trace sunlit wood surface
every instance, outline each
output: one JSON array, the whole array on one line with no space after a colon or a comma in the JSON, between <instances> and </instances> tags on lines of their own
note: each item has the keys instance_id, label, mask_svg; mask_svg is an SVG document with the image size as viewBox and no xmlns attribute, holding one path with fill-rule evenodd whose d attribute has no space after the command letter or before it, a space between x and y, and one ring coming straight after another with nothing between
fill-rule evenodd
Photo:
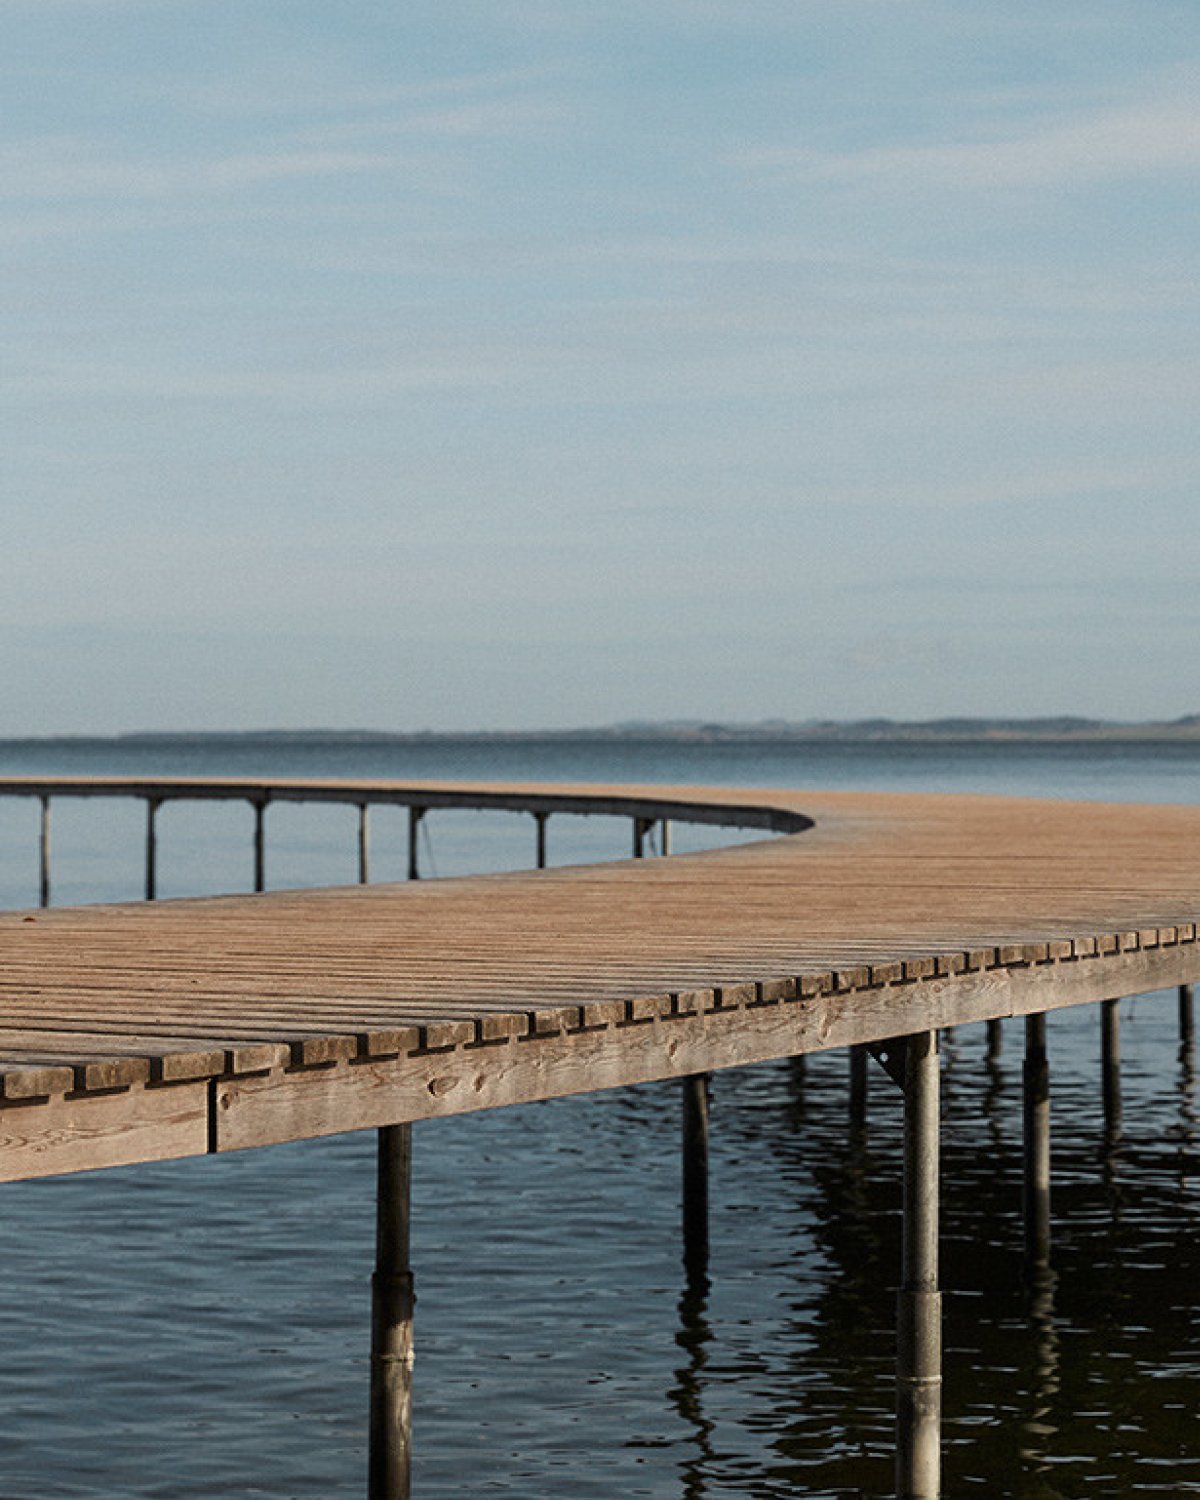
<instances>
[{"instance_id":1,"label":"sunlit wood surface","mask_svg":"<svg viewBox=\"0 0 1200 1500\"><path fill-rule=\"evenodd\" d=\"M588 804L602 811L745 805L784 826L811 817L814 827L708 853L459 879L8 913L0 917L0 1176L16 1177L261 1144L679 1075L976 1020L1099 1000L1200 979L1196 923L1200 877L1200 808L1087 804L997 798L678 788L454 786L517 808Z\"/></svg>"}]
</instances>

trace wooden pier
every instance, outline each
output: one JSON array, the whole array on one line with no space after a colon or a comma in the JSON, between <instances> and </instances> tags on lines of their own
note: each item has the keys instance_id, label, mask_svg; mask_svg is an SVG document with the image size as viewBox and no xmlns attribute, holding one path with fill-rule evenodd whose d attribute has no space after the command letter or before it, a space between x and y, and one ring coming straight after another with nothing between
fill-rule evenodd
<instances>
[{"instance_id":1,"label":"wooden pier","mask_svg":"<svg viewBox=\"0 0 1200 1500\"><path fill-rule=\"evenodd\" d=\"M905 1245L899 1283L897 1493L937 1496L940 1371L937 1265L937 1031L948 1026L1026 1016L1026 1242L1035 1263L1049 1255L1048 1078L1042 1016L1052 1009L1180 986L1180 1028L1191 1029L1190 988L1200 976L1200 808L1079 804L984 797L539 785L50 779L0 781L0 795L41 799L40 879L44 902L52 892L50 802L65 796L136 796L147 804L146 896L156 896L157 809L174 798L243 800L254 810L248 881L260 894L4 913L0 921L0 1178L5 1180L237 1149L364 1128L380 1128L380 1203L373 1348L371 1500L407 1495L412 1276L408 1261L408 1124L420 1120L675 1076L684 1081L684 1213L691 1270L706 1257L707 1074L718 1069L840 1047L870 1049L905 1094ZM417 877L420 820L437 807L502 808L531 817L531 864L547 865L547 821L564 813L630 817L635 858L613 863L444 880L368 885L368 807L384 802L410 808L410 876ZM267 810L279 801L339 801L359 808L359 886L262 894ZM646 858L647 833L678 820L772 831L777 836L702 854ZM1117 1108L1115 1011L1106 1011L1106 1098ZM861 1050L855 1052L856 1110L866 1099Z\"/></svg>"}]
</instances>

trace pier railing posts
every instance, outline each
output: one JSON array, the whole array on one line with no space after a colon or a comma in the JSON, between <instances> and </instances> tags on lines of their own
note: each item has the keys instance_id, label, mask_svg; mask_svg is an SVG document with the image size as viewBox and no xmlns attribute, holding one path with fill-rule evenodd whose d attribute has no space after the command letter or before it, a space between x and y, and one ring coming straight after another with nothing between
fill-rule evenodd
<instances>
[{"instance_id":1,"label":"pier railing posts","mask_svg":"<svg viewBox=\"0 0 1200 1500\"><path fill-rule=\"evenodd\" d=\"M901 1287L898 1296L896 1489L900 1500L936 1500L941 1492L940 1432L941 1426L941 1295L938 1289L940 1085L937 1032L910 1035L904 1042L904 1160Z\"/></svg>"},{"instance_id":2,"label":"pier railing posts","mask_svg":"<svg viewBox=\"0 0 1200 1500\"><path fill-rule=\"evenodd\" d=\"M39 844L39 905L44 908L50 906L51 892L51 875L50 854L51 844L50 797L46 795L41 797L41 810Z\"/></svg>"},{"instance_id":3,"label":"pier railing posts","mask_svg":"<svg viewBox=\"0 0 1200 1500\"><path fill-rule=\"evenodd\" d=\"M1120 1046L1120 1000L1108 1000L1103 1002L1101 1008L1103 1096L1103 1106L1106 1138L1111 1142L1119 1133L1121 1121Z\"/></svg>"},{"instance_id":4,"label":"pier railing posts","mask_svg":"<svg viewBox=\"0 0 1200 1500\"><path fill-rule=\"evenodd\" d=\"M419 863L419 838L421 823L426 810L423 806L409 806L408 849L408 880L416 880L420 878Z\"/></svg>"},{"instance_id":5,"label":"pier railing posts","mask_svg":"<svg viewBox=\"0 0 1200 1500\"><path fill-rule=\"evenodd\" d=\"M547 847L546 828L549 814L543 811L534 812L536 829L535 840L535 853L536 869L546 869Z\"/></svg>"},{"instance_id":6,"label":"pier railing posts","mask_svg":"<svg viewBox=\"0 0 1200 1500\"><path fill-rule=\"evenodd\" d=\"M369 883L369 811L368 804L364 802L359 807L357 847L358 855L358 883L365 884Z\"/></svg>"},{"instance_id":7,"label":"pier railing posts","mask_svg":"<svg viewBox=\"0 0 1200 1500\"><path fill-rule=\"evenodd\" d=\"M267 804L266 799L257 799L252 804L254 811L253 857L253 889L255 893L262 893L265 889L265 816Z\"/></svg>"},{"instance_id":8,"label":"pier railing posts","mask_svg":"<svg viewBox=\"0 0 1200 1500\"><path fill-rule=\"evenodd\" d=\"M156 900L157 886L157 843L156 820L160 802L158 798L146 798L147 817L146 824L145 866L145 900L149 902Z\"/></svg>"},{"instance_id":9,"label":"pier railing posts","mask_svg":"<svg viewBox=\"0 0 1200 1500\"><path fill-rule=\"evenodd\" d=\"M376 1239L376 1263L372 1281L372 1310L368 1500L408 1500L410 1492L414 1289L410 1257L411 1125L401 1124L381 1128L378 1133Z\"/></svg>"},{"instance_id":10,"label":"pier railing posts","mask_svg":"<svg viewBox=\"0 0 1200 1500\"><path fill-rule=\"evenodd\" d=\"M709 1106L709 1074L686 1075L682 1080L682 1207L683 1255L686 1274L689 1281L703 1277L707 1269L709 1254L708 1175Z\"/></svg>"},{"instance_id":11,"label":"pier railing posts","mask_svg":"<svg viewBox=\"0 0 1200 1500\"><path fill-rule=\"evenodd\" d=\"M1050 1263L1050 1094L1045 1014L1036 1014L1025 1017L1025 1055L1023 1069L1023 1204L1027 1271L1032 1274Z\"/></svg>"}]
</instances>

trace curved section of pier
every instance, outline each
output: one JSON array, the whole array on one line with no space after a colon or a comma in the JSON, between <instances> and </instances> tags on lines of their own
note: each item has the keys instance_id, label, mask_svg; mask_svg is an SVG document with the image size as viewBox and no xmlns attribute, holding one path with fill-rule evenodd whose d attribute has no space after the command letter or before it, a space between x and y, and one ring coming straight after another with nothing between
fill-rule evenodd
<instances>
[{"instance_id":1,"label":"curved section of pier","mask_svg":"<svg viewBox=\"0 0 1200 1500\"><path fill-rule=\"evenodd\" d=\"M778 837L706 853L456 879L8 913L0 917L0 1176L8 1179L243 1147L410 1121L726 1067L1191 983L1199 978L1200 808L793 791L440 783L81 781L66 778L0 782L0 796L131 795L155 805L174 797L398 803L422 810L446 806L503 807L536 815L619 812L643 827L669 818L776 830Z\"/></svg>"}]
</instances>

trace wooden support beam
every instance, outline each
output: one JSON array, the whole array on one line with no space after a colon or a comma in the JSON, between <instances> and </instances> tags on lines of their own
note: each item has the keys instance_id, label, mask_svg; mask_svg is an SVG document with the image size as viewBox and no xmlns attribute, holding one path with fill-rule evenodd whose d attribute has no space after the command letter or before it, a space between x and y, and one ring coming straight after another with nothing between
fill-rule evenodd
<instances>
[{"instance_id":1,"label":"wooden support beam","mask_svg":"<svg viewBox=\"0 0 1200 1500\"><path fill-rule=\"evenodd\" d=\"M1178 990L1179 1027L1181 1044L1185 1051L1190 1051L1194 1044L1195 1025L1194 1020L1193 988L1191 984L1181 984Z\"/></svg>"},{"instance_id":2,"label":"wooden support beam","mask_svg":"<svg viewBox=\"0 0 1200 1500\"><path fill-rule=\"evenodd\" d=\"M671 821L664 817L660 822L660 855L664 857L669 856L671 849Z\"/></svg>"},{"instance_id":3,"label":"wooden support beam","mask_svg":"<svg viewBox=\"0 0 1200 1500\"><path fill-rule=\"evenodd\" d=\"M157 844L156 821L160 800L155 798L147 798L146 803L147 812L145 850L145 900L155 901L157 893Z\"/></svg>"},{"instance_id":4,"label":"wooden support beam","mask_svg":"<svg viewBox=\"0 0 1200 1500\"><path fill-rule=\"evenodd\" d=\"M940 1083L937 1033L930 1031L907 1037L904 1048L904 1162L901 1284L897 1304L896 1491L901 1500L936 1500L941 1492L941 1298L938 1285Z\"/></svg>"},{"instance_id":5,"label":"wooden support beam","mask_svg":"<svg viewBox=\"0 0 1200 1500\"><path fill-rule=\"evenodd\" d=\"M546 868L547 847L546 834L546 828L549 814L545 812L534 812L536 829L535 840L535 861L537 870Z\"/></svg>"},{"instance_id":6,"label":"wooden support beam","mask_svg":"<svg viewBox=\"0 0 1200 1500\"><path fill-rule=\"evenodd\" d=\"M372 1282L372 1307L368 1500L407 1500L410 1494L414 1287L410 1261L411 1125L384 1126L378 1133L376 1241L376 1262Z\"/></svg>"},{"instance_id":7,"label":"wooden support beam","mask_svg":"<svg viewBox=\"0 0 1200 1500\"><path fill-rule=\"evenodd\" d=\"M635 859L644 858L646 837L653 820L635 816L632 820L632 854Z\"/></svg>"},{"instance_id":8,"label":"wooden support beam","mask_svg":"<svg viewBox=\"0 0 1200 1500\"><path fill-rule=\"evenodd\" d=\"M708 1175L709 1108L709 1074L701 1073L682 1078L682 1212L684 1265L689 1281L703 1277L707 1269L709 1254Z\"/></svg>"},{"instance_id":9,"label":"wooden support beam","mask_svg":"<svg viewBox=\"0 0 1200 1500\"><path fill-rule=\"evenodd\" d=\"M421 824L426 810L423 806L411 805L409 809L408 850L408 879L414 881L420 878L419 863L419 836Z\"/></svg>"},{"instance_id":10,"label":"wooden support beam","mask_svg":"<svg viewBox=\"0 0 1200 1500\"><path fill-rule=\"evenodd\" d=\"M49 907L51 898L51 831L50 796L44 795L40 798L41 806L39 849L39 905L44 908Z\"/></svg>"},{"instance_id":11,"label":"wooden support beam","mask_svg":"<svg viewBox=\"0 0 1200 1500\"><path fill-rule=\"evenodd\" d=\"M362 803L359 808L357 848L358 852L358 884L369 884L369 808L367 803Z\"/></svg>"},{"instance_id":12,"label":"wooden support beam","mask_svg":"<svg viewBox=\"0 0 1200 1500\"><path fill-rule=\"evenodd\" d=\"M1120 1000L1105 1000L1101 1006L1103 1107L1106 1135L1110 1140L1119 1134L1121 1121L1120 1048Z\"/></svg>"},{"instance_id":13,"label":"wooden support beam","mask_svg":"<svg viewBox=\"0 0 1200 1500\"><path fill-rule=\"evenodd\" d=\"M254 815L253 853L253 890L257 893L262 893L265 889L265 817L267 802L264 798L253 801Z\"/></svg>"},{"instance_id":14,"label":"wooden support beam","mask_svg":"<svg viewBox=\"0 0 1200 1500\"><path fill-rule=\"evenodd\" d=\"M999 1019L992 1019L987 1022L987 1058L989 1062L997 1062L1002 1053L1003 1043L1003 1022Z\"/></svg>"},{"instance_id":15,"label":"wooden support beam","mask_svg":"<svg viewBox=\"0 0 1200 1500\"><path fill-rule=\"evenodd\" d=\"M1023 1070L1023 1203L1027 1270L1032 1275L1050 1263L1050 1203L1051 1181L1050 1148L1050 1094L1045 1013L1028 1015L1025 1020L1025 1056Z\"/></svg>"}]
</instances>

